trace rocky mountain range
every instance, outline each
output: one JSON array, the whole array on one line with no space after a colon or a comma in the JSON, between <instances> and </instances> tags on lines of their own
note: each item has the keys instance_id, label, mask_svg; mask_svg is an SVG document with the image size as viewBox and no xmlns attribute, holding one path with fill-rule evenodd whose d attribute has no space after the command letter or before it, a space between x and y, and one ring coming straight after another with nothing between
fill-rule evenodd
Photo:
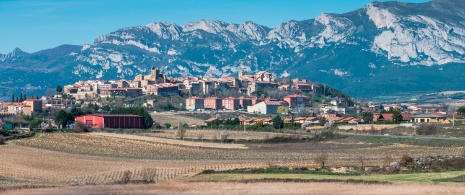
<instances>
[{"instance_id":1,"label":"rocky mountain range","mask_svg":"<svg viewBox=\"0 0 465 195\"><path fill-rule=\"evenodd\" d=\"M124 28L96 38L93 44L87 44L82 46L66 45L33 53L26 53L17 48L9 54L0 54L0 96L8 98L12 92L23 91L27 93L44 94L47 87L53 88L58 84L67 84L86 79L132 79L136 74L149 72L150 67L155 66L170 76L195 76L218 77L225 75L236 75L238 71L253 72L263 70L269 71L279 77L305 78L332 86L356 97L371 97L381 95L403 94L450 90L465 90L465 4L460 0L434 0L426 3L416 4L397 2L373 2L360 9L342 14L332 14L324 13L314 19L299 21L287 21L274 28L267 27L251 22L236 24L219 21L200 20L182 26L165 22L155 22L142 26Z\"/></svg>"}]
</instances>

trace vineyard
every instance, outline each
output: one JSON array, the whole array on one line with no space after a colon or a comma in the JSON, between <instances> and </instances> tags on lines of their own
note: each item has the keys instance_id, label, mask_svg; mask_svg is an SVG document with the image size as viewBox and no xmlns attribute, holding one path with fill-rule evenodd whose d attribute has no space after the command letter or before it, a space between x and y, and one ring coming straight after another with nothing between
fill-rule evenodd
<instances>
[{"instance_id":1,"label":"vineyard","mask_svg":"<svg viewBox=\"0 0 465 195\"><path fill-rule=\"evenodd\" d=\"M45 186L49 185L58 186L100 184L149 183L174 179L198 173L204 170L228 170L238 168L254 168L274 166L299 167L314 167L319 165L315 160L322 155L327 156L326 165L331 166L356 166L365 165L382 166L386 163L398 159L405 154L415 157L446 155L460 155L464 153L463 148L456 147L444 148L403 145L374 145L358 143L309 143L287 144L258 144L247 146L237 144L205 143L131 135L104 133L74 134L68 133L41 134L33 138L12 141L4 146L0 146L0 187L16 184Z\"/></svg>"},{"instance_id":2,"label":"vineyard","mask_svg":"<svg viewBox=\"0 0 465 195\"><path fill-rule=\"evenodd\" d=\"M288 136L291 134L286 133L264 132L251 131L249 130L244 133L241 129L240 131L234 130L236 131L229 131L229 139L236 140L261 140L268 139L273 137L282 136ZM208 140L213 140L220 139L221 132L224 130L218 129L216 130L187 130L183 138L192 139L198 139L199 134L203 134L203 139ZM154 133L141 133L144 135L148 135L152 136L170 138L174 138L177 130L161 130Z\"/></svg>"}]
</instances>

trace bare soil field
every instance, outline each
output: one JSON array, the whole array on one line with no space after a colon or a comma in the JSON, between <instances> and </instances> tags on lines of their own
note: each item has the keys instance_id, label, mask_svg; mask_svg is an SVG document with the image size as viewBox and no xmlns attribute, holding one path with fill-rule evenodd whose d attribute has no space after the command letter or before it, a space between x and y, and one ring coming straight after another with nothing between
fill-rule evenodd
<instances>
[{"instance_id":1,"label":"bare soil field","mask_svg":"<svg viewBox=\"0 0 465 195\"><path fill-rule=\"evenodd\" d=\"M202 125L204 124L204 120L198 118L187 116L180 114L172 112L163 112L161 113L151 113L151 115L154 121L159 123L162 125L166 123L170 123L171 125L178 126L178 123L182 124L186 123L190 125Z\"/></svg>"},{"instance_id":2,"label":"bare soil field","mask_svg":"<svg viewBox=\"0 0 465 195\"><path fill-rule=\"evenodd\" d=\"M416 184L398 184L392 185L370 184L323 183L217 183L213 182L191 183L172 181L154 184L142 185L107 185L85 186L74 186L54 188L47 188L16 190L7 191L2 193L8 195L31 194L177 194L181 195L186 194L210 195L217 194L268 194L272 195L293 194L346 194L369 195L397 195L404 194L413 195L436 194L463 194L465 187L463 184L436 184L432 185Z\"/></svg>"},{"instance_id":3,"label":"bare soil field","mask_svg":"<svg viewBox=\"0 0 465 195\"><path fill-rule=\"evenodd\" d=\"M91 134L54 133L52 134L41 134L35 138L19 140L11 142L12 144L29 147L75 154L119 158L163 160L181 160L185 161L192 160L219 160L264 163L288 164L291 166L311 166L317 156L324 154L328 156L328 165L335 166L340 166L359 165L358 161L359 157L364 157L365 164L379 165L386 158L399 159L402 155L407 154L414 157L421 156L456 155L462 154L464 148L443 148L403 145L398 144L382 146L362 147L355 147L352 145L341 145L331 150L314 150L310 147L297 148L292 146L282 145L273 149L263 149L256 147L247 150L241 149L205 148L154 142L134 139L128 139Z\"/></svg>"},{"instance_id":4,"label":"bare soil field","mask_svg":"<svg viewBox=\"0 0 465 195\"><path fill-rule=\"evenodd\" d=\"M285 133L264 132L254 131L246 131L244 134L244 131L240 131L234 130L236 131L228 131L229 134L228 139L237 140L263 140L279 136L288 136L291 134ZM201 134L203 135L203 139L208 140L216 140L221 138L221 134L224 130L219 129L217 130L203 130L197 129L199 130L187 130L183 138L192 139L198 139L198 135ZM143 133L141 134L159 137L172 138L176 137L176 130L162 130L158 131L154 131L154 133Z\"/></svg>"},{"instance_id":5,"label":"bare soil field","mask_svg":"<svg viewBox=\"0 0 465 195\"><path fill-rule=\"evenodd\" d=\"M277 184L211 183L183 183L180 178L197 174L205 170L229 170L239 168L258 168L274 166L299 167L315 167L319 166L315 160L318 156L327 155L326 166L358 166L362 163L366 166L384 166L387 160L391 162L398 159L405 154L415 157L419 157L443 155L463 155L463 147L429 147L394 144L382 145L347 142L300 143L296 144L256 144L246 148L227 148L215 145L211 147L204 147L192 145L191 141L187 141L158 138L154 139L143 136L87 133L80 134L70 133L52 133L42 134L32 138L10 141L6 145L0 146L0 193L13 189L24 188L51 187L56 186L57 188L23 191L10 191L6 193L33 194L65 194L74 190L78 193L89 194L102 190L106 193L122 193L193 194L222 194L226 193L235 194L259 192L265 194L284 194L282 193L308 194L309 190L303 191L299 188L310 189L302 186L319 186L323 184L303 184L281 183ZM433 191L429 191L426 187L424 192L436 192L455 193L455 188L445 192L446 187L440 187ZM140 183L144 185L114 185L114 184ZM331 184L326 185L337 185L330 190L335 190L343 184ZM387 190L392 188L391 187L379 187ZM335 191L334 193L352 191ZM148 185L143 183L157 183ZM294 191L287 191L295 187ZM280 189L270 190L274 187ZM363 157L363 163L359 160ZM366 185L368 189L372 185Z\"/></svg>"},{"instance_id":6,"label":"bare soil field","mask_svg":"<svg viewBox=\"0 0 465 195\"><path fill-rule=\"evenodd\" d=\"M0 180L0 187L4 184L16 183L34 185L55 185L59 186L68 185L99 184L112 184L117 183L122 180L125 171L129 171L132 180L143 180L145 174L154 173L153 178L144 178L156 181L170 179L181 176L199 172L206 169L221 169L225 170L231 168L260 166L254 164L245 162L223 161L206 161L194 160L184 161L150 160L123 158L114 158L73 154L40 149L11 144L0 147L0 176L5 179Z\"/></svg>"},{"instance_id":7,"label":"bare soil field","mask_svg":"<svg viewBox=\"0 0 465 195\"><path fill-rule=\"evenodd\" d=\"M93 135L98 136L102 136L118 138L132 140L138 140L150 142L167 144L178 145L186 146L199 147L212 148L233 149L247 149L246 145L240 144L234 144L230 143L226 144L205 142L199 142L187 141L171 139L166 139L154 137L146 136L151 134L141 134L144 136L137 135L125 134L103 133L90 133Z\"/></svg>"}]
</instances>

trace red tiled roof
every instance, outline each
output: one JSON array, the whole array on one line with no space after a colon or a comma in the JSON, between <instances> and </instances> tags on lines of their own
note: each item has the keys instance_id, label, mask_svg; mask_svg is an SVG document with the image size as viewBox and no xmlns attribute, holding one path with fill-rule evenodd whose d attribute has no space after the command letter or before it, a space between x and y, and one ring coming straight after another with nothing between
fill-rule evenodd
<instances>
[{"instance_id":1,"label":"red tiled roof","mask_svg":"<svg viewBox=\"0 0 465 195\"><path fill-rule=\"evenodd\" d=\"M292 118L284 118L283 120L284 122L288 122L292 121Z\"/></svg>"},{"instance_id":2,"label":"red tiled roof","mask_svg":"<svg viewBox=\"0 0 465 195\"><path fill-rule=\"evenodd\" d=\"M393 114L391 113L382 113L378 119L378 120L383 119L385 121L392 121L393 119Z\"/></svg>"},{"instance_id":3,"label":"red tiled roof","mask_svg":"<svg viewBox=\"0 0 465 195\"><path fill-rule=\"evenodd\" d=\"M412 120L412 118L410 118L414 115L410 113L401 113L402 117L403 120L406 121Z\"/></svg>"},{"instance_id":4,"label":"red tiled roof","mask_svg":"<svg viewBox=\"0 0 465 195\"><path fill-rule=\"evenodd\" d=\"M108 117L144 117L142 116L130 114L89 114L92 116Z\"/></svg>"},{"instance_id":5,"label":"red tiled roof","mask_svg":"<svg viewBox=\"0 0 465 195\"><path fill-rule=\"evenodd\" d=\"M286 98L293 98L300 97L309 98L307 96L296 94L292 95L290 95L283 97Z\"/></svg>"},{"instance_id":6,"label":"red tiled roof","mask_svg":"<svg viewBox=\"0 0 465 195\"><path fill-rule=\"evenodd\" d=\"M266 100L263 102L267 105L271 105L280 106L281 105L279 101L270 101Z\"/></svg>"},{"instance_id":7,"label":"red tiled roof","mask_svg":"<svg viewBox=\"0 0 465 195\"><path fill-rule=\"evenodd\" d=\"M217 118L211 118L204 121L207 122L211 122L215 120L217 120Z\"/></svg>"},{"instance_id":8,"label":"red tiled roof","mask_svg":"<svg viewBox=\"0 0 465 195\"><path fill-rule=\"evenodd\" d=\"M126 88L104 88L99 90L106 91L124 91L128 89Z\"/></svg>"},{"instance_id":9,"label":"red tiled roof","mask_svg":"<svg viewBox=\"0 0 465 195\"><path fill-rule=\"evenodd\" d=\"M267 119L263 119L263 122L271 122L273 120L269 118L265 118Z\"/></svg>"}]
</instances>

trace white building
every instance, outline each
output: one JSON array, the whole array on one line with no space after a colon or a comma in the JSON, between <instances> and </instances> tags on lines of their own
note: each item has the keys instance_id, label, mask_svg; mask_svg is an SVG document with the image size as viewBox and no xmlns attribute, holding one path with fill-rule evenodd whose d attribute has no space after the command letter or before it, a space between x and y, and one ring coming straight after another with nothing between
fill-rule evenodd
<instances>
[{"instance_id":1,"label":"white building","mask_svg":"<svg viewBox=\"0 0 465 195\"><path fill-rule=\"evenodd\" d=\"M269 115L276 114L279 106L281 106L280 102L278 101L270 101L266 100L249 107L248 105L247 110L250 113L252 113L264 114Z\"/></svg>"}]
</instances>

